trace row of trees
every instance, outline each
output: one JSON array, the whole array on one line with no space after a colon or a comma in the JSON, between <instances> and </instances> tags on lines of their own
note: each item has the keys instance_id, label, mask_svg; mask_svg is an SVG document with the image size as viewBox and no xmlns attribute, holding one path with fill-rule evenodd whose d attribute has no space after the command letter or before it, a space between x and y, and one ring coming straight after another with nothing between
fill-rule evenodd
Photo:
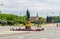
<instances>
[{"instance_id":1,"label":"row of trees","mask_svg":"<svg viewBox=\"0 0 60 39\"><path fill-rule=\"evenodd\" d=\"M40 21L40 22L45 23L51 23L60 22L60 17L58 16L47 16L47 18L39 17ZM34 23L36 22L31 21Z\"/></svg>"},{"instance_id":2,"label":"row of trees","mask_svg":"<svg viewBox=\"0 0 60 39\"><path fill-rule=\"evenodd\" d=\"M47 15L46 22L60 22L60 17L58 16L50 16L48 17Z\"/></svg>"},{"instance_id":3,"label":"row of trees","mask_svg":"<svg viewBox=\"0 0 60 39\"><path fill-rule=\"evenodd\" d=\"M19 16L11 14L0 14L0 24L5 25L6 24L10 25L19 24L24 24L25 26L26 20L26 16ZM46 18L39 17L40 21L44 23L46 22Z\"/></svg>"},{"instance_id":4,"label":"row of trees","mask_svg":"<svg viewBox=\"0 0 60 39\"><path fill-rule=\"evenodd\" d=\"M2 21L3 23L1 24L6 24L4 22L7 21L7 24L12 24L12 22L15 24L20 24L18 23L25 24L25 19L26 21L25 17L26 18L25 16L19 16L11 14L0 14L0 25ZM4 20L5 21L3 21L3 20Z\"/></svg>"},{"instance_id":5,"label":"row of trees","mask_svg":"<svg viewBox=\"0 0 60 39\"><path fill-rule=\"evenodd\" d=\"M8 25L13 24L24 24L25 26L26 20L26 16L19 16L11 14L0 14L0 25L2 21L2 24L2 25L6 23L3 23L4 22L8 21L7 22L7 24L10 24ZM40 22L44 23L49 22L60 22L60 17L58 16L52 16L48 17L47 15L47 18L39 17L40 21ZM5 21L3 21L3 20L4 20Z\"/></svg>"}]
</instances>

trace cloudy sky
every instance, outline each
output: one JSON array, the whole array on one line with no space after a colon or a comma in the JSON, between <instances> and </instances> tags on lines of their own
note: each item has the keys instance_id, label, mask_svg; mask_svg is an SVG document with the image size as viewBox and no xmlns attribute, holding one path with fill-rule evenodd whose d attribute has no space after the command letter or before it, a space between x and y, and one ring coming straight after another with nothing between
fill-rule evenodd
<instances>
[{"instance_id":1,"label":"cloudy sky","mask_svg":"<svg viewBox=\"0 0 60 39\"><path fill-rule=\"evenodd\" d=\"M60 0L0 0L0 11L2 11L2 13L9 13L13 14L20 15L21 12L21 15L25 15L26 14L26 10L29 9L31 16L36 16L37 12L39 15L40 16L46 17L47 15L52 16L57 15L55 16L59 15L60 9ZM54 14L53 15L53 13L54 13Z\"/></svg>"}]
</instances>

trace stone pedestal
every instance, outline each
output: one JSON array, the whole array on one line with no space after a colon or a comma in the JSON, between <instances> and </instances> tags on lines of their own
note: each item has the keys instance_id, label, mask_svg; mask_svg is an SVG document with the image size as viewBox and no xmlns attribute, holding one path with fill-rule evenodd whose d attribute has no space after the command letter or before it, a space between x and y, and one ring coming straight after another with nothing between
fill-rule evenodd
<instances>
[{"instance_id":1,"label":"stone pedestal","mask_svg":"<svg viewBox=\"0 0 60 39\"><path fill-rule=\"evenodd\" d=\"M31 29L30 23L30 19L29 18L26 22L25 30L26 29Z\"/></svg>"},{"instance_id":2,"label":"stone pedestal","mask_svg":"<svg viewBox=\"0 0 60 39\"><path fill-rule=\"evenodd\" d=\"M31 29L31 27L30 26L26 26L25 29Z\"/></svg>"}]
</instances>

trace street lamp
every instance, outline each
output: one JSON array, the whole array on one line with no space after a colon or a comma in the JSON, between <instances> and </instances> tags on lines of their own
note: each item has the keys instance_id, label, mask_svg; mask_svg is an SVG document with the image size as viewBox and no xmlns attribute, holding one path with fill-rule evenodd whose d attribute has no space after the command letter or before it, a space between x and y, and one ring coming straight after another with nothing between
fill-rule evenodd
<instances>
[{"instance_id":1,"label":"street lamp","mask_svg":"<svg viewBox=\"0 0 60 39\"><path fill-rule=\"evenodd\" d=\"M3 12L1 11L0 11L1 14Z\"/></svg>"},{"instance_id":2,"label":"street lamp","mask_svg":"<svg viewBox=\"0 0 60 39\"><path fill-rule=\"evenodd\" d=\"M59 15L57 17L57 26L58 28L59 20L60 12L59 14L58 12Z\"/></svg>"},{"instance_id":3,"label":"street lamp","mask_svg":"<svg viewBox=\"0 0 60 39\"><path fill-rule=\"evenodd\" d=\"M60 11L59 13L59 25L60 23Z\"/></svg>"},{"instance_id":4,"label":"street lamp","mask_svg":"<svg viewBox=\"0 0 60 39\"><path fill-rule=\"evenodd\" d=\"M21 12L20 15L21 17Z\"/></svg>"},{"instance_id":5,"label":"street lamp","mask_svg":"<svg viewBox=\"0 0 60 39\"><path fill-rule=\"evenodd\" d=\"M3 6L4 5L2 1L0 4L0 6ZM1 11L0 11L1 14L3 12Z\"/></svg>"}]
</instances>

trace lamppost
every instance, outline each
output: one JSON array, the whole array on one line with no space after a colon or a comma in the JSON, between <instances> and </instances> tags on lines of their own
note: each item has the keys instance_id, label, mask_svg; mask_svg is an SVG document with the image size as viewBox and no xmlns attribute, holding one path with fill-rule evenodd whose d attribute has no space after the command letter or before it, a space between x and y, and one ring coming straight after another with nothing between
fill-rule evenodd
<instances>
[{"instance_id":1,"label":"lamppost","mask_svg":"<svg viewBox=\"0 0 60 39\"><path fill-rule=\"evenodd\" d=\"M52 12L53 17L52 15L52 21L55 27L55 22L53 21L54 19L53 20L54 16L54 12Z\"/></svg>"},{"instance_id":2,"label":"lamppost","mask_svg":"<svg viewBox=\"0 0 60 39\"><path fill-rule=\"evenodd\" d=\"M60 11L59 13L59 25L60 23Z\"/></svg>"},{"instance_id":3,"label":"lamppost","mask_svg":"<svg viewBox=\"0 0 60 39\"><path fill-rule=\"evenodd\" d=\"M59 24L59 19L60 13L58 13L59 15L57 17L57 28Z\"/></svg>"},{"instance_id":4,"label":"lamppost","mask_svg":"<svg viewBox=\"0 0 60 39\"><path fill-rule=\"evenodd\" d=\"M0 13L2 13L1 10Z\"/></svg>"},{"instance_id":5,"label":"lamppost","mask_svg":"<svg viewBox=\"0 0 60 39\"><path fill-rule=\"evenodd\" d=\"M48 22L48 14L47 12L46 22Z\"/></svg>"},{"instance_id":6,"label":"lamppost","mask_svg":"<svg viewBox=\"0 0 60 39\"><path fill-rule=\"evenodd\" d=\"M2 1L0 4L0 6L3 6L4 5ZM1 11L0 11L1 14L3 12Z\"/></svg>"},{"instance_id":7,"label":"lamppost","mask_svg":"<svg viewBox=\"0 0 60 39\"><path fill-rule=\"evenodd\" d=\"M58 27L60 20L60 14L59 12L58 18L57 27Z\"/></svg>"},{"instance_id":8,"label":"lamppost","mask_svg":"<svg viewBox=\"0 0 60 39\"><path fill-rule=\"evenodd\" d=\"M20 15L21 17L21 12Z\"/></svg>"}]
</instances>

